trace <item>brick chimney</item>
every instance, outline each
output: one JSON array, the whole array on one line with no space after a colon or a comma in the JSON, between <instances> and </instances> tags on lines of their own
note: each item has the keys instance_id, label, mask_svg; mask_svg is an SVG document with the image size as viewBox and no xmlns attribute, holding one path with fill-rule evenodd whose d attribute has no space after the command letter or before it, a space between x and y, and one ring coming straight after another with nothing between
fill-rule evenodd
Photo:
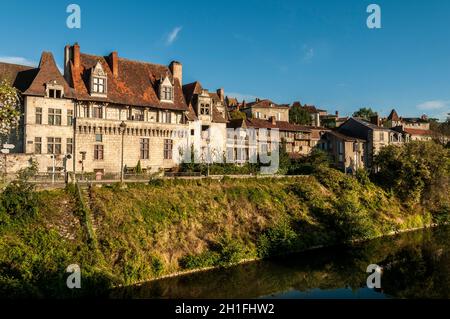
<instances>
[{"instance_id":1,"label":"brick chimney","mask_svg":"<svg viewBox=\"0 0 450 319\"><path fill-rule=\"evenodd\" d=\"M216 89L218 90L216 91L219 98L223 103L224 99L224 89L222 88L218 88L220 89Z\"/></svg>"},{"instance_id":2,"label":"brick chimney","mask_svg":"<svg viewBox=\"0 0 450 319\"><path fill-rule=\"evenodd\" d=\"M182 65L181 63L176 61L172 61L169 66L169 68L172 74L174 79L178 79L180 83L180 86L182 86Z\"/></svg>"},{"instance_id":3,"label":"brick chimney","mask_svg":"<svg viewBox=\"0 0 450 319\"><path fill-rule=\"evenodd\" d=\"M118 55L117 51L113 51L108 57L108 62L111 69L114 77L117 78L119 73L118 59Z\"/></svg>"},{"instance_id":4,"label":"brick chimney","mask_svg":"<svg viewBox=\"0 0 450 319\"><path fill-rule=\"evenodd\" d=\"M74 67L75 69L79 69L81 64L80 61L80 47L77 42L73 46L73 61Z\"/></svg>"}]
</instances>

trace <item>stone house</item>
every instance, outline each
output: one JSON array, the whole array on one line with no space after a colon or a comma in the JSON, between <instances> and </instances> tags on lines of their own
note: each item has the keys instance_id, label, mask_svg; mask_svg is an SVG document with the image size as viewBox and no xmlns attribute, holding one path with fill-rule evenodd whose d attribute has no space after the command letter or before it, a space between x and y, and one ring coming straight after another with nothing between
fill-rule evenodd
<instances>
[{"instance_id":1,"label":"stone house","mask_svg":"<svg viewBox=\"0 0 450 319\"><path fill-rule=\"evenodd\" d=\"M289 106L285 105L278 105L267 99L260 100L258 97L254 102L246 103L239 109L246 114L248 118L263 119L267 120L271 118L271 117L275 117L276 121L289 122Z\"/></svg>"},{"instance_id":2,"label":"stone house","mask_svg":"<svg viewBox=\"0 0 450 319\"><path fill-rule=\"evenodd\" d=\"M385 126L389 127L398 132L409 135L410 140L427 141L433 139L433 131L430 130L430 123L425 115L418 118L406 118L400 117L394 109L393 109L385 121Z\"/></svg>"},{"instance_id":3,"label":"stone house","mask_svg":"<svg viewBox=\"0 0 450 319\"><path fill-rule=\"evenodd\" d=\"M289 156L293 158L309 154L314 146L315 147L320 140L322 135L326 130L322 128L293 124L286 121L277 121L273 116L268 120L253 118L230 120L227 126L230 130L228 133L227 146L227 151L229 158L233 158L239 163L245 163L257 152L265 152L272 149L272 143L277 143L281 148L282 144ZM257 142L252 144L252 138ZM238 141L239 137L244 143ZM255 133L255 136L250 136Z\"/></svg>"},{"instance_id":4,"label":"stone house","mask_svg":"<svg viewBox=\"0 0 450 319\"><path fill-rule=\"evenodd\" d=\"M381 148L390 144L394 144L398 145L408 141L409 137L403 133L381 126L366 121L358 118L351 117L347 121L340 125L336 131L347 136L357 138L366 141L365 147L366 147L365 153L367 157L366 166L368 167L372 167L373 157L379 152Z\"/></svg>"},{"instance_id":5,"label":"stone house","mask_svg":"<svg viewBox=\"0 0 450 319\"><path fill-rule=\"evenodd\" d=\"M366 167L368 163L367 150L367 142L366 140L346 135L335 130L331 130L324 133L320 142L319 143L318 148L327 152L331 157L331 159L335 167L346 173L354 174L358 169L362 169Z\"/></svg>"},{"instance_id":6,"label":"stone house","mask_svg":"<svg viewBox=\"0 0 450 319\"><path fill-rule=\"evenodd\" d=\"M59 170L95 172L120 172L122 148L124 156L124 166L133 167L140 161L141 167L149 171L172 168L181 161L181 154L186 152L191 139L200 138L200 125L208 122L208 116L201 116L200 121L192 117L193 113L186 102L182 88L182 64L174 61L168 66L128 60L120 57L114 52L107 56L99 56L81 53L79 45L65 46L64 63L64 77L59 71L51 53L43 52L38 68L2 65L2 70L8 68L9 72L2 72L1 77L10 74L14 79L10 82L20 90L23 100L24 114L15 151L23 155L23 166L27 165L30 156L38 161L40 171L49 171L54 165ZM222 135L225 129L225 119L222 124Z\"/></svg>"},{"instance_id":7,"label":"stone house","mask_svg":"<svg viewBox=\"0 0 450 319\"><path fill-rule=\"evenodd\" d=\"M223 160L226 150L226 130L227 116L228 112L224 103L224 98L223 89L220 89L214 94L203 88L199 81L183 85L183 93L188 106L188 111L187 116L189 123L190 134L192 138L188 138L187 142L190 150L193 144L194 150L194 155L197 161L204 162L215 162ZM190 160L190 152L185 158L186 161Z\"/></svg>"}]
</instances>

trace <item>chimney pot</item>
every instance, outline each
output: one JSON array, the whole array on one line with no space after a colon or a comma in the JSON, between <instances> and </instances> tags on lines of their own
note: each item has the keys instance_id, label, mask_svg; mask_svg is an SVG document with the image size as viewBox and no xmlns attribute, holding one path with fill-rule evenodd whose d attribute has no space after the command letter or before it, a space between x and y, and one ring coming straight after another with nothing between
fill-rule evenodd
<instances>
[{"instance_id":1,"label":"chimney pot","mask_svg":"<svg viewBox=\"0 0 450 319\"><path fill-rule=\"evenodd\" d=\"M275 116L271 116L271 121L272 125L276 125L276 117Z\"/></svg>"}]
</instances>

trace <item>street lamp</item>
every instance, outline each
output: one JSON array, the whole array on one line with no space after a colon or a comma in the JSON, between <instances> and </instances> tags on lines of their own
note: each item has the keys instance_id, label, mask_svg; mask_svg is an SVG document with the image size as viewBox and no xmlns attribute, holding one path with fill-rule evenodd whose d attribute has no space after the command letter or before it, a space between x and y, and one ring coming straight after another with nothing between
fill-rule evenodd
<instances>
[{"instance_id":1,"label":"street lamp","mask_svg":"<svg viewBox=\"0 0 450 319\"><path fill-rule=\"evenodd\" d=\"M126 124L123 120L120 125L120 126L122 133L122 138L121 155L121 173L120 180L122 184L124 180L124 139L125 129L127 125Z\"/></svg>"}]
</instances>

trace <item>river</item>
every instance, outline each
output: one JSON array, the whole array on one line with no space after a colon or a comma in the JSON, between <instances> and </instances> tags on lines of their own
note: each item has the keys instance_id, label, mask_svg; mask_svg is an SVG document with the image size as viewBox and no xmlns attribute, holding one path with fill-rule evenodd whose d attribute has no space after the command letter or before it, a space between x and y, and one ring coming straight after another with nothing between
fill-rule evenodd
<instances>
[{"instance_id":1,"label":"river","mask_svg":"<svg viewBox=\"0 0 450 319\"><path fill-rule=\"evenodd\" d=\"M313 250L262 261L247 263L227 268L217 269L154 281L137 286L124 287L113 291L109 297L116 298L445 298L450 299L450 226L404 233L399 235L375 239L367 242ZM382 267L381 288L369 289L366 284L367 276L366 269L369 264L376 264Z\"/></svg>"}]
</instances>

